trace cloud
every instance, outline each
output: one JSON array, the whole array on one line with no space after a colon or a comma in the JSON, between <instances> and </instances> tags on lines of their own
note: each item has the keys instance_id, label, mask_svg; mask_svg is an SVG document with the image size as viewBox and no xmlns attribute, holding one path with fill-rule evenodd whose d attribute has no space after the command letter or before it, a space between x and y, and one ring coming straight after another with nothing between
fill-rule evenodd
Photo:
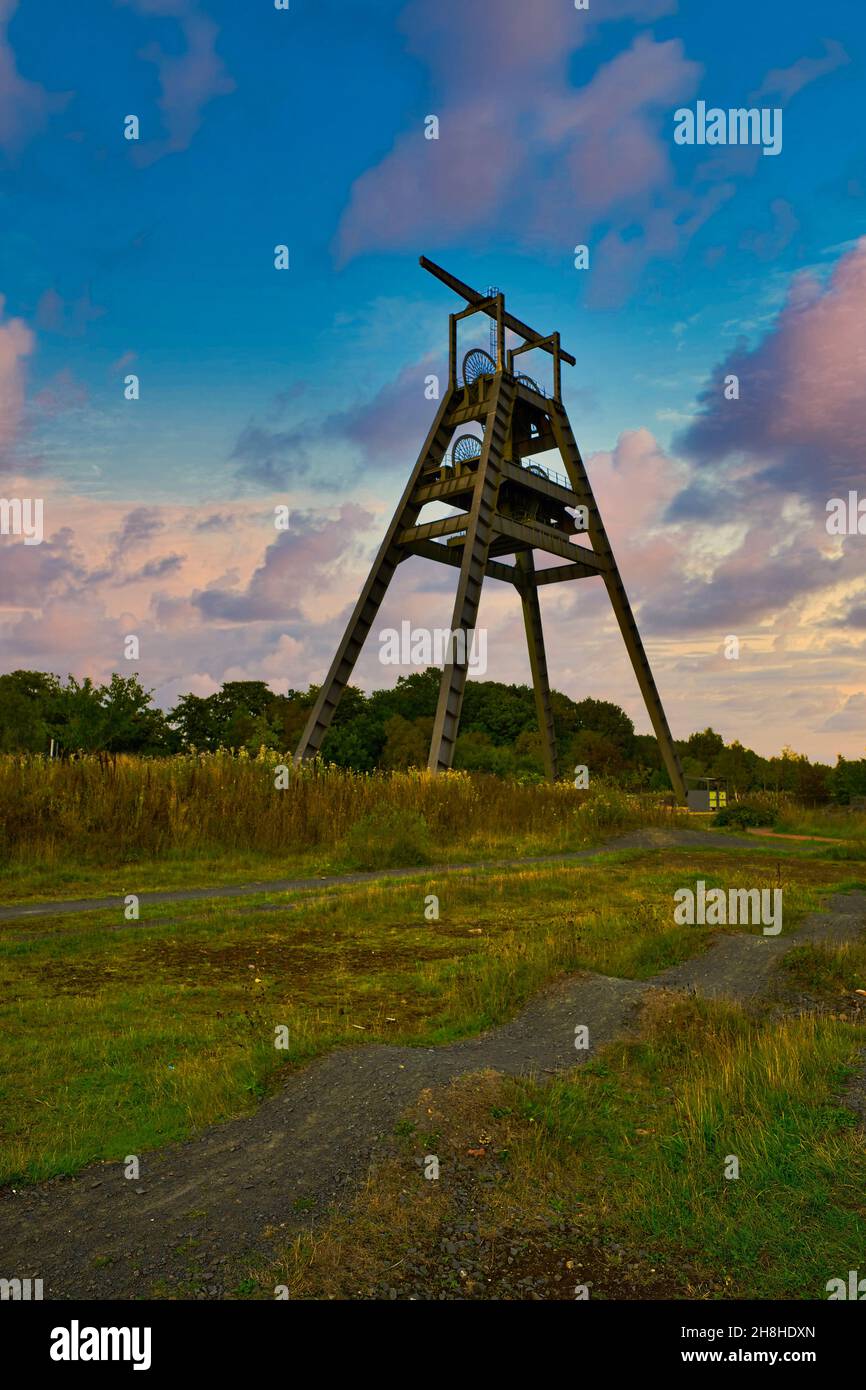
<instances>
[{"instance_id":1,"label":"cloud","mask_svg":"<svg viewBox=\"0 0 866 1390\"><path fill-rule=\"evenodd\" d=\"M408 50L427 62L435 79L449 92L464 92L474 86L490 94L510 79L518 79L522 87L534 78L565 71L570 53L590 41L602 22L633 19L645 24L677 10L677 0L605 0L604 6L580 12L558 0L534 0L529 17L525 0L497 0L495 23L491 23L490 0L442 0L434 7L425 0L410 0L400 15L399 27L406 36ZM503 94L506 101L519 99L519 91L509 90Z\"/></svg>"},{"instance_id":2,"label":"cloud","mask_svg":"<svg viewBox=\"0 0 866 1390\"><path fill-rule=\"evenodd\" d=\"M216 50L218 26L200 12L193 0L117 0L146 16L176 18L187 46L183 54L167 53L154 41L141 50L140 56L157 67L161 88L159 104L166 133L164 139L135 143L133 156L140 165L148 165L166 155L187 149L201 124L204 107L215 97L229 94L235 90L235 82L228 74Z\"/></svg>"},{"instance_id":3,"label":"cloud","mask_svg":"<svg viewBox=\"0 0 866 1390\"><path fill-rule=\"evenodd\" d=\"M836 712L823 723L822 729L829 732L855 733L863 736L866 732L866 693L859 692L848 697L841 709Z\"/></svg>"},{"instance_id":4,"label":"cloud","mask_svg":"<svg viewBox=\"0 0 866 1390\"><path fill-rule=\"evenodd\" d=\"M840 258L826 287L809 274L797 278L773 327L753 348L740 343L716 369L700 396L701 412L673 446L704 469L716 470L738 456L748 461L751 473L763 484L821 501L863 484L863 442L866 425L866 237ZM725 400L722 387L727 375L737 375L740 383L740 400Z\"/></svg>"},{"instance_id":5,"label":"cloud","mask_svg":"<svg viewBox=\"0 0 866 1390\"><path fill-rule=\"evenodd\" d=\"M55 597L63 595L83 581L86 571L76 547L72 530L65 527L40 544L29 546L20 541L0 537L0 598L4 609L39 609ZM50 518L46 515L46 529Z\"/></svg>"},{"instance_id":6,"label":"cloud","mask_svg":"<svg viewBox=\"0 0 866 1390\"><path fill-rule=\"evenodd\" d=\"M218 532L231 530L236 525L236 520L231 514L215 513L196 523L196 532Z\"/></svg>"},{"instance_id":7,"label":"cloud","mask_svg":"<svg viewBox=\"0 0 866 1390\"><path fill-rule=\"evenodd\" d=\"M83 407L89 401L89 393L87 387L76 379L72 371L64 366L50 380L33 398L33 403L39 413L45 416L53 416L63 414Z\"/></svg>"},{"instance_id":8,"label":"cloud","mask_svg":"<svg viewBox=\"0 0 866 1390\"><path fill-rule=\"evenodd\" d=\"M770 208L772 226L769 230L758 231L751 229L744 233L740 240L740 248L751 251L762 261L775 260L787 247L801 227L790 203L783 199L777 198L771 201Z\"/></svg>"},{"instance_id":9,"label":"cloud","mask_svg":"<svg viewBox=\"0 0 866 1390\"><path fill-rule=\"evenodd\" d=\"M645 33L595 72L589 82L575 91L569 81L569 58L591 36L600 20L554 0L540 0L530 13L520 0L503 0L491 27L487 0L448 0L435 7L413 0L401 19L410 50L427 62L435 87L427 108L440 119L439 140L425 140L421 122L401 134L386 157L355 180L333 245L340 263L367 251L407 247L431 237L438 243L510 224L521 227L524 239L559 253L576 240L575 208L580 208L579 233L588 242L593 229L603 229L591 292L602 302L617 302L628 293L644 265L657 256L676 255L733 190L730 186L693 192L678 186L667 119L672 105L692 94L702 68L686 58L680 39L658 42ZM630 3L604 7L604 20L633 17L646 22L675 6ZM459 29L460 44L449 41Z\"/></svg>"},{"instance_id":10,"label":"cloud","mask_svg":"<svg viewBox=\"0 0 866 1390\"><path fill-rule=\"evenodd\" d=\"M752 95L750 100L756 101L766 97L774 97L786 102L807 85L825 75L851 62L850 58L840 42L827 39L823 41L824 55L818 58L802 57L787 68L776 68L768 72L761 85Z\"/></svg>"},{"instance_id":11,"label":"cloud","mask_svg":"<svg viewBox=\"0 0 866 1390\"><path fill-rule=\"evenodd\" d=\"M24 401L24 361L32 352L35 340L32 331L20 318L11 318L4 321L5 298L0 294L0 466L8 461L8 452L16 439L23 413Z\"/></svg>"},{"instance_id":12,"label":"cloud","mask_svg":"<svg viewBox=\"0 0 866 1390\"><path fill-rule=\"evenodd\" d=\"M280 489L293 482L315 478L317 488L333 491L350 486L363 470L387 468L398 464L407 472L429 428L436 405L425 395L428 376L435 375L443 385L448 369L439 354L430 354L406 366L393 381L386 382L372 398L355 402L346 409L321 417L306 417L282 429L253 419L243 428L229 456L238 465L236 477L270 490ZM274 401L269 419L278 421L291 401L282 392Z\"/></svg>"},{"instance_id":13,"label":"cloud","mask_svg":"<svg viewBox=\"0 0 866 1390\"><path fill-rule=\"evenodd\" d=\"M777 632L790 620L798 629L807 606L813 635L837 608L845 595L866 597L866 576L858 537L847 538L840 549L826 534L823 512L781 495L771 484L737 479L735 470L717 491L685 460L669 455L646 429L623 433L613 451L592 454L586 466L626 584L638 608L642 633L677 639L748 632L760 623ZM582 590L572 602L583 608L586 590Z\"/></svg>"},{"instance_id":14,"label":"cloud","mask_svg":"<svg viewBox=\"0 0 866 1390\"><path fill-rule=\"evenodd\" d=\"M138 354L132 350L127 350L111 363L109 369L110 373L119 375L125 373L129 367L133 365L137 359Z\"/></svg>"},{"instance_id":15,"label":"cloud","mask_svg":"<svg viewBox=\"0 0 866 1390\"><path fill-rule=\"evenodd\" d=\"M64 109L73 93L49 93L39 84L25 79L19 74L14 54L6 32L8 24L18 7L18 0L0 0L0 147L10 155L17 155L25 143L46 125L51 115Z\"/></svg>"},{"instance_id":16,"label":"cloud","mask_svg":"<svg viewBox=\"0 0 866 1390\"><path fill-rule=\"evenodd\" d=\"M266 550L264 558L243 589L213 586L193 595L192 603L207 620L242 623L266 620L302 620L301 605L305 597L311 604L320 605L321 591L339 583L340 574L356 546L358 538L373 519L370 513L355 504L345 504L335 518L325 518L306 512L293 513L291 530L279 533Z\"/></svg>"},{"instance_id":17,"label":"cloud","mask_svg":"<svg viewBox=\"0 0 866 1390\"><path fill-rule=\"evenodd\" d=\"M366 466L386 466L398 463L408 472L429 429L437 405L425 395L427 376L436 375L443 389L447 378L447 364L438 353L431 354L405 367L392 382L386 383L373 398L327 418L323 426L323 435L338 437L361 449Z\"/></svg>"},{"instance_id":18,"label":"cloud","mask_svg":"<svg viewBox=\"0 0 866 1390\"><path fill-rule=\"evenodd\" d=\"M121 528L114 538L114 553L119 556L134 546L147 542L164 529L165 524L158 509L140 506L135 508L126 515Z\"/></svg>"},{"instance_id":19,"label":"cloud","mask_svg":"<svg viewBox=\"0 0 866 1390\"><path fill-rule=\"evenodd\" d=\"M130 584L153 580L162 579L180 570L185 562L185 556L173 553L169 555L150 559L136 571L117 581L122 584Z\"/></svg>"},{"instance_id":20,"label":"cloud","mask_svg":"<svg viewBox=\"0 0 866 1390\"><path fill-rule=\"evenodd\" d=\"M414 244L420 238L435 235L438 242L488 225L499 205L511 191L526 158L518 136L516 113L490 101L478 99L454 105L443 117L439 140L426 141L420 128L400 136L384 161L361 175L354 183L335 243L339 264L372 249L397 249Z\"/></svg>"},{"instance_id":21,"label":"cloud","mask_svg":"<svg viewBox=\"0 0 866 1390\"><path fill-rule=\"evenodd\" d=\"M82 293L76 300L65 301L57 291L51 288L42 293L37 305L35 321L38 328L66 337L75 338L84 336L90 322L103 316L105 309L91 302L89 287L85 287Z\"/></svg>"},{"instance_id":22,"label":"cloud","mask_svg":"<svg viewBox=\"0 0 866 1390\"><path fill-rule=\"evenodd\" d=\"M735 632L746 626L775 618L796 600L814 596L845 582L854 582L862 577L862 560L850 549L842 560L833 559L814 541L806 540L778 551L772 543L780 529L778 519L768 516L760 522L749 508L750 524L742 543L712 566L710 572L687 577L670 575L666 583L652 594L644 615L653 630L666 633Z\"/></svg>"},{"instance_id":23,"label":"cloud","mask_svg":"<svg viewBox=\"0 0 866 1390\"><path fill-rule=\"evenodd\" d=\"M292 481L307 477L313 466L310 450L310 431L303 425L293 429L273 430L252 420L242 430L229 458L238 463L237 478L251 481L267 489L277 489Z\"/></svg>"}]
</instances>

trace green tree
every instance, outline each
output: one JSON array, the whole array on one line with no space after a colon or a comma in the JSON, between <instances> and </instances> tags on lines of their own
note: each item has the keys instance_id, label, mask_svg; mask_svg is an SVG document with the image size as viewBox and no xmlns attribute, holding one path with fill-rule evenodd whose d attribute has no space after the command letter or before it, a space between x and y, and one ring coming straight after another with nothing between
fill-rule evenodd
<instances>
[{"instance_id":1,"label":"green tree","mask_svg":"<svg viewBox=\"0 0 866 1390\"><path fill-rule=\"evenodd\" d=\"M533 693L528 686L512 686L497 682L471 680L467 682L461 718L461 729L465 732L483 732L494 745L512 745L523 731L537 727Z\"/></svg>"},{"instance_id":2,"label":"green tree","mask_svg":"<svg viewBox=\"0 0 866 1390\"><path fill-rule=\"evenodd\" d=\"M685 741L684 752L686 757L698 763L702 769L700 775L709 775L709 770L714 761L725 749L724 739L709 726L704 731L694 733Z\"/></svg>"},{"instance_id":3,"label":"green tree","mask_svg":"<svg viewBox=\"0 0 866 1390\"><path fill-rule=\"evenodd\" d=\"M216 700L216 695L202 697L189 693L180 698L169 714L168 721L177 732L183 746L206 751L213 751L219 746L219 736Z\"/></svg>"},{"instance_id":4,"label":"green tree","mask_svg":"<svg viewBox=\"0 0 866 1390\"><path fill-rule=\"evenodd\" d=\"M830 776L830 787L834 798L838 803L848 805L853 798L866 797L866 759L852 760L845 759L840 753L837 759L837 763Z\"/></svg>"},{"instance_id":5,"label":"green tree","mask_svg":"<svg viewBox=\"0 0 866 1390\"><path fill-rule=\"evenodd\" d=\"M58 689L55 705L54 726L59 744L65 753L87 752L100 753L136 752L146 754L164 753L172 750L172 741L164 714L150 705L153 692L142 687L137 675L125 677L114 672L108 685L97 686L90 678L79 681L70 675L65 686Z\"/></svg>"},{"instance_id":6,"label":"green tree","mask_svg":"<svg viewBox=\"0 0 866 1390\"><path fill-rule=\"evenodd\" d=\"M619 743L607 734L588 729L575 734L569 744L568 759L568 769L580 765L588 767L590 779L598 776L615 777L625 770L626 762L624 753Z\"/></svg>"},{"instance_id":7,"label":"green tree","mask_svg":"<svg viewBox=\"0 0 866 1390\"><path fill-rule=\"evenodd\" d=\"M602 735L610 741L618 746L625 758L630 758L634 750L634 725L629 716L616 704L606 701L587 698L574 704L574 714L576 721L575 732L590 732Z\"/></svg>"},{"instance_id":8,"label":"green tree","mask_svg":"<svg viewBox=\"0 0 866 1390\"><path fill-rule=\"evenodd\" d=\"M321 750L322 756L337 765L363 772L373 771L378 766L386 740L384 723L365 710L348 721L339 723L335 720L324 739Z\"/></svg>"},{"instance_id":9,"label":"green tree","mask_svg":"<svg viewBox=\"0 0 866 1390\"><path fill-rule=\"evenodd\" d=\"M60 683L56 676L39 672L17 670L0 677L0 752L49 752Z\"/></svg>"},{"instance_id":10,"label":"green tree","mask_svg":"<svg viewBox=\"0 0 866 1390\"><path fill-rule=\"evenodd\" d=\"M396 713L386 720L384 727L386 738L381 757L382 768L404 770L411 767L423 768L427 765L433 726L433 717L423 717L410 720Z\"/></svg>"}]
</instances>

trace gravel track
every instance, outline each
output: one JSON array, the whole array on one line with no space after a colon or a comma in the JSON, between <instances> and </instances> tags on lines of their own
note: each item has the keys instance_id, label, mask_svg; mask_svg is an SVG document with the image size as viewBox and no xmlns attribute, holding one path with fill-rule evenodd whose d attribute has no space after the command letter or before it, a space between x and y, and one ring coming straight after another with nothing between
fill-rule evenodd
<instances>
[{"instance_id":1,"label":"gravel track","mask_svg":"<svg viewBox=\"0 0 866 1390\"><path fill-rule=\"evenodd\" d=\"M223 898L232 899L265 894L288 894L389 880L477 871L528 867L546 864L579 862L617 851L674 847L755 848L755 843L747 838L714 832L682 829L648 828L627 833L599 847L569 853L456 864L437 864L298 879L285 879L188 889L145 892L138 895L140 907ZM124 911L124 895L30 902L0 906L0 921L81 913L111 909Z\"/></svg>"},{"instance_id":2,"label":"gravel track","mask_svg":"<svg viewBox=\"0 0 866 1390\"><path fill-rule=\"evenodd\" d=\"M238 1257L267 1254L364 1179L369 1165L388 1144L399 1115L424 1087L441 1085L458 1076L488 1068L512 1075L553 1073L573 1066L628 1027L635 1006L648 990L665 987L692 990L706 996L748 1001L764 988L774 965L792 947L810 941L837 944L857 938L866 923L866 893L834 896L827 911L810 915L796 932L775 937L719 934L706 953L644 982L587 974L569 978L541 992L511 1022L475 1038L431 1049L368 1044L334 1051L294 1074L252 1114L210 1128L194 1139L142 1156L140 1181L125 1180L121 1163L91 1165L76 1177L0 1193L0 1275L43 1278L46 1299L135 1299L193 1282L201 1297L219 1298L231 1293ZM589 1028L590 1052L575 1052L573 1031L578 1023ZM634 847L619 840L608 848Z\"/></svg>"}]
</instances>

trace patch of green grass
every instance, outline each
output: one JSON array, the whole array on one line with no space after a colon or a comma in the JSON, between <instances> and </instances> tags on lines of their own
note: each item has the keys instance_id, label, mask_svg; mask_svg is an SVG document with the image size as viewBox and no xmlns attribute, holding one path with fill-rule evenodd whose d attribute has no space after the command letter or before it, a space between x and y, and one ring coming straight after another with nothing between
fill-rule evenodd
<instances>
[{"instance_id":1,"label":"patch of green grass","mask_svg":"<svg viewBox=\"0 0 866 1390\"><path fill-rule=\"evenodd\" d=\"M402 1279L402 1264L426 1271L425 1296L497 1297L497 1278L511 1279L504 1256L519 1234L528 1269L574 1272L545 1296L569 1298L573 1279L590 1279L593 1298L826 1299L827 1282L861 1266L866 1240L866 1150L854 1116L837 1098L860 1057L866 1030L827 1020L755 1017L736 1005L656 992L646 1000L637 1034L606 1046L594 1060L544 1083L483 1072L421 1096L409 1115L435 1115L444 1183L419 1183L412 1148L395 1152L371 1173L351 1208L335 1215L318 1231L301 1235L266 1267L253 1271L261 1289L286 1282L293 1298L372 1298ZM482 1238L484 1280L475 1294L461 1289L442 1254L443 1240L458 1239L467 1207ZM487 1129L498 1161L495 1182L465 1163L466 1149Z\"/></svg>"},{"instance_id":2,"label":"patch of green grass","mask_svg":"<svg viewBox=\"0 0 866 1390\"><path fill-rule=\"evenodd\" d=\"M733 1298L826 1298L825 1282L861 1262L866 1234L866 1155L854 1115L834 1099L859 1058L866 1031L807 1017L757 1023L735 1006L689 998L656 996L649 1000L641 1040L611 1044L599 1060L543 1089L517 1083L526 1129L512 1148L515 1166L536 1177L555 1168L562 1192L596 1213L608 1232L618 1232L631 1241L697 1259ZM732 1155L739 1161L739 1179L724 1177Z\"/></svg>"},{"instance_id":3,"label":"patch of green grass","mask_svg":"<svg viewBox=\"0 0 866 1390\"><path fill-rule=\"evenodd\" d=\"M432 845L429 827L424 817L413 811L400 811L395 808L384 808L363 817L351 827L338 850L341 859L347 869L365 871L395 867L424 865L430 862Z\"/></svg>"},{"instance_id":4,"label":"patch of green grass","mask_svg":"<svg viewBox=\"0 0 866 1390\"><path fill-rule=\"evenodd\" d=\"M539 988L557 976L584 969L643 979L704 949L712 931L673 924L673 892L701 876L709 886L774 886L780 871L764 854L707 849L699 855L685 851L628 852L573 864L436 877L434 869L423 876L297 898L297 911L246 913L232 899L167 905L127 924L119 912L0 923L0 1127L6 1180L30 1181L76 1170L93 1160L146 1152L256 1105L284 1072L335 1046L373 1041L428 1045L477 1033L512 1016ZM793 859L784 865L786 930L834 884L839 870L808 859ZM439 921L425 920L425 899L434 892L440 899ZM276 1048L276 1028L288 1029L288 1049Z\"/></svg>"},{"instance_id":5,"label":"patch of green grass","mask_svg":"<svg viewBox=\"0 0 866 1390\"><path fill-rule=\"evenodd\" d=\"M834 805L814 808L807 808L791 804L781 803L775 825L776 830L783 833L811 835L857 841L861 846L866 844L866 813Z\"/></svg>"},{"instance_id":6,"label":"patch of green grass","mask_svg":"<svg viewBox=\"0 0 866 1390\"><path fill-rule=\"evenodd\" d=\"M274 774L285 759L263 751L262 756L193 754L155 760L123 755L109 761L86 757L66 762L41 757L0 755L0 882L5 900L146 891L163 888L337 871L349 862L410 867L427 861L440 863L575 849L637 826L674 823L661 793L626 794L600 779L586 792L568 783L522 783L484 774L449 772L434 776L425 771L360 774L314 762L289 771L287 786Z\"/></svg>"},{"instance_id":7,"label":"patch of green grass","mask_svg":"<svg viewBox=\"0 0 866 1390\"><path fill-rule=\"evenodd\" d=\"M818 994L833 995L861 990L866 992L866 941L846 943L836 948L823 944L805 944L794 949L783 958L782 967L788 980L802 988Z\"/></svg>"}]
</instances>

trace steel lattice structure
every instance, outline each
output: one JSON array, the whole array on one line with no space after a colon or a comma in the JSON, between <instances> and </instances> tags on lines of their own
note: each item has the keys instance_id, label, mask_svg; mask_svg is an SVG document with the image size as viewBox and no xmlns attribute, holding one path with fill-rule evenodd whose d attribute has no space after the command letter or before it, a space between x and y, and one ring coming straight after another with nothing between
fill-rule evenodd
<instances>
[{"instance_id":1,"label":"steel lattice structure","mask_svg":"<svg viewBox=\"0 0 866 1390\"><path fill-rule=\"evenodd\" d=\"M316 756L398 564L413 554L460 570L450 631L474 632L483 581L488 578L513 585L521 598L538 720L548 777L555 781L559 771L538 590L549 584L599 577L605 585L675 793L682 802L687 798L684 776L640 635L561 395L561 363L577 363L561 346L558 332L544 337L506 311L502 292L487 298L422 256L420 264L464 299L468 307L449 316L449 382L426 440L388 528L296 750L296 762ZM461 651L444 665L428 765L434 773L452 766L468 669L465 643ZM495 323L495 358L479 347L466 354L458 377L457 324L479 312ZM531 377L515 371L515 358L532 349L542 349L553 357L553 392L547 396ZM566 473L562 478L530 460L534 454L556 449ZM423 507L437 501L457 509L453 516L419 523ZM474 423L483 427L482 439L464 435L446 457L456 430ZM556 557L565 563L538 569L534 557L536 551ZM505 329L522 339L522 345L506 350ZM585 537L590 545L574 543L576 533Z\"/></svg>"}]
</instances>

